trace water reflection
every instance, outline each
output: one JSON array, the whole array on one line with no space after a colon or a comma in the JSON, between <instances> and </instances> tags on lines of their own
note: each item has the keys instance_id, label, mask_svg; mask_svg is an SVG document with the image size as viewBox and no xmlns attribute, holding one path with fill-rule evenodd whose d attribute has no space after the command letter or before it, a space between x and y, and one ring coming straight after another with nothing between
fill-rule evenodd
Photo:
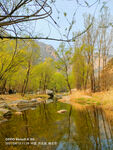
<instances>
[{"instance_id":1,"label":"water reflection","mask_svg":"<svg viewBox=\"0 0 113 150\"><path fill-rule=\"evenodd\" d=\"M109 118L105 111L101 110L103 109L95 106L89 107L82 109L75 109L70 105L58 102L56 103L44 104L40 104L36 109L32 110L26 110L22 112L22 115L13 115L11 119L9 121L5 122L0 125L0 150L30 150L28 149L37 150L71 150L112 150L113 148L113 118ZM9 146L5 145L5 138L26 138L28 137L36 139L34 140L39 144L35 145L23 145ZM57 144L52 145L40 145L39 142L57 142ZM67 109L67 112L63 114L58 114L57 111L61 109Z\"/></svg>"},{"instance_id":2,"label":"water reflection","mask_svg":"<svg viewBox=\"0 0 113 150\"><path fill-rule=\"evenodd\" d=\"M91 150L96 149L94 150L108 149L112 149L113 147L113 136L112 138L113 133L113 129L110 123L106 117L104 111L100 108L93 106L94 107L84 109L82 110L75 110L74 114L73 112L73 117L72 124L74 121L74 128L71 133L72 133L72 139L71 137L73 144L75 141L75 145L77 145L77 149L86 150Z\"/></svg>"}]
</instances>

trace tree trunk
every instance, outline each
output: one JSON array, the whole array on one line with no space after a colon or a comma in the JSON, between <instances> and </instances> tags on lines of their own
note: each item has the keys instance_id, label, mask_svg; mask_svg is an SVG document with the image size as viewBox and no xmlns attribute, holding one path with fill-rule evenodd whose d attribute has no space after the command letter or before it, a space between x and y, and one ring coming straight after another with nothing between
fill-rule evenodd
<instances>
[{"instance_id":1,"label":"tree trunk","mask_svg":"<svg viewBox=\"0 0 113 150\"><path fill-rule=\"evenodd\" d=\"M27 86L29 79L29 77L31 66L30 60L28 63L28 68L27 72L26 77L24 80L24 84L22 88L22 96L24 96L26 91Z\"/></svg>"},{"instance_id":2,"label":"tree trunk","mask_svg":"<svg viewBox=\"0 0 113 150\"><path fill-rule=\"evenodd\" d=\"M99 58L98 71L98 89L100 92L100 58L101 60L100 52L100 48L99 51Z\"/></svg>"}]
</instances>

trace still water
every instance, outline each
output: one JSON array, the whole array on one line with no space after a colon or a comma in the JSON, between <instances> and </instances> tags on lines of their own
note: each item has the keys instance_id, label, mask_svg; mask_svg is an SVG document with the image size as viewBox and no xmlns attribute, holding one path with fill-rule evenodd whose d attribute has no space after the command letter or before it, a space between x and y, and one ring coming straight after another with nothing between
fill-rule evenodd
<instances>
[{"instance_id":1,"label":"still water","mask_svg":"<svg viewBox=\"0 0 113 150\"><path fill-rule=\"evenodd\" d=\"M100 108L93 106L83 109L78 109L71 107L71 105L59 102L54 103L46 104L41 104L34 108L24 111L23 111L21 115L13 115L7 122L3 122L0 126L0 150L113 150L113 118L106 115L106 113ZM66 109L67 111L68 112L62 114L58 114L57 111L62 109Z\"/></svg>"}]
</instances>

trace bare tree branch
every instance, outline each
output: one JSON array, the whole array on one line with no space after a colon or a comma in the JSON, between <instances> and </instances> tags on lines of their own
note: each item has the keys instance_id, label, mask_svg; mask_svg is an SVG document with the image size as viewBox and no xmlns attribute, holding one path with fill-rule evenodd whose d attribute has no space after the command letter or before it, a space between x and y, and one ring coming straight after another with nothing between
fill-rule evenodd
<instances>
[{"instance_id":1,"label":"bare tree branch","mask_svg":"<svg viewBox=\"0 0 113 150\"><path fill-rule=\"evenodd\" d=\"M89 30L89 29L92 25L92 22L86 29L79 33L77 35L70 39L63 39L48 37L28 37L14 36L1 36L0 38L3 39L27 39L25 40L30 39L37 39L41 40L41 39L45 40L58 41L67 42L71 42L75 41L76 37L77 38Z\"/></svg>"}]
</instances>

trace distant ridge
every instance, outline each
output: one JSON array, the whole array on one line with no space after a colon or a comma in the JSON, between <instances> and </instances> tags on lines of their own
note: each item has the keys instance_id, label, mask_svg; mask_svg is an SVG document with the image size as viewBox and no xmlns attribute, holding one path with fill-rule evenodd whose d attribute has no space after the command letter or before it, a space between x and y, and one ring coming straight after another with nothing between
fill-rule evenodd
<instances>
[{"instance_id":1,"label":"distant ridge","mask_svg":"<svg viewBox=\"0 0 113 150\"><path fill-rule=\"evenodd\" d=\"M56 50L53 48L53 46L46 44L45 43L36 41L40 48L40 56L42 61L46 60L44 59L49 57L55 60L59 59L58 58L56 54L55 53Z\"/></svg>"}]
</instances>

